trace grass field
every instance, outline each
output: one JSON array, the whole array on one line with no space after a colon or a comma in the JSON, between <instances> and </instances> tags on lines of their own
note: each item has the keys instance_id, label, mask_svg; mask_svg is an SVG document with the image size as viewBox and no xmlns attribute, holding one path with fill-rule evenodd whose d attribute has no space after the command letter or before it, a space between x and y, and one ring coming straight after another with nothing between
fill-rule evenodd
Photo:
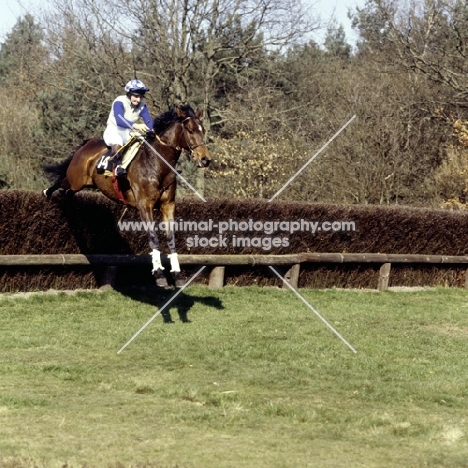
<instances>
[{"instance_id":1,"label":"grass field","mask_svg":"<svg viewBox=\"0 0 468 468\"><path fill-rule=\"evenodd\" d=\"M441 289L415 292L301 291L304 297L359 351L354 355L291 291L251 287L214 290L192 285L180 295L171 311L175 324L166 324L160 315L120 354L116 353L174 292L79 292L74 295L35 294L28 298L0 297L0 468L43 467L468 467L468 293L460 289ZM182 323L177 314L186 315L191 323Z\"/></svg>"}]
</instances>

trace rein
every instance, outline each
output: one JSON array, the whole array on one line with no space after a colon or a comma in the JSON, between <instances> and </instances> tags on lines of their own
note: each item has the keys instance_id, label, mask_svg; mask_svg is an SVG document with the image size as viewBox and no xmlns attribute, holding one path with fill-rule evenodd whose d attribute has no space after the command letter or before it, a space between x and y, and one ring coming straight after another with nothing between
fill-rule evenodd
<instances>
[{"instance_id":1,"label":"rein","mask_svg":"<svg viewBox=\"0 0 468 468\"><path fill-rule=\"evenodd\" d=\"M180 150L184 149L179 146L173 146L163 141L159 136L160 135L155 135L155 137L158 141L160 143L164 146L167 146L172 148L176 150L177 151L182 151Z\"/></svg>"},{"instance_id":2,"label":"rein","mask_svg":"<svg viewBox=\"0 0 468 468\"><path fill-rule=\"evenodd\" d=\"M171 126L175 125L176 123L180 123L182 124L182 128L185 140L188 147L188 150L180 146L174 146L167 143L162 140L159 136L160 135L155 135L155 137L162 145L170 147L178 151L186 150L187 151L192 155L194 150L199 147L207 144L204 142L200 144L196 145L192 145L188 137L185 127L184 122L194 117L186 117L185 119L180 122L174 122Z\"/></svg>"}]
</instances>

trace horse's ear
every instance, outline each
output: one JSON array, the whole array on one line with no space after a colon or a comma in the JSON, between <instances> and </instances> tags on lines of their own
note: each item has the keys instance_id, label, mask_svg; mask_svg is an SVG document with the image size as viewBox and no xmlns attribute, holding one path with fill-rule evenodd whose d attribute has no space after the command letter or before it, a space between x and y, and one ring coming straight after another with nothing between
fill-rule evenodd
<instances>
[{"instance_id":1,"label":"horse's ear","mask_svg":"<svg viewBox=\"0 0 468 468\"><path fill-rule=\"evenodd\" d=\"M202 117L203 113L202 109L201 108L197 108L196 113L196 117L200 119Z\"/></svg>"}]
</instances>

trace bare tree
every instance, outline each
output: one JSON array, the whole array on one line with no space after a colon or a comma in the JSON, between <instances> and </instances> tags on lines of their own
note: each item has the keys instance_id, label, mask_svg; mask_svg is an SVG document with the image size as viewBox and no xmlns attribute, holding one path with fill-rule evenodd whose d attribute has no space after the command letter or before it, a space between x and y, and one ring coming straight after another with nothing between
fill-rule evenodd
<instances>
[{"instance_id":1,"label":"bare tree","mask_svg":"<svg viewBox=\"0 0 468 468\"><path fill-rule=\"evenodd\" d=\"M362 47L371 52L385 48L391 51L394 58L403 67L410 71L422 74L432 81L451 91L455 103L465 106L468 92L468 4L463 0L368 0L366 6L361 9L357 8L354 23L361 33L364 40Z\"/></svg>"},{"instance_id":2,"label":"bare tree","mask_svg":"<svg viewBox=\"0 0 468 468\"><path fill-rule=\"evenodd\" d=\"M101 55L105 64L114 65L114 73L119 75L132 69L133 74L155 85L155 103L164 100L167 105L190 99L202 104L206 110L212 111L215 79L224 69L234 74L252 65L253 59L260 51L279 49L304 38L305 34L317 27L310 17L302 0L157 0L150 2L143 0L67 0L55 4L60 17L74 17L66 26L73 29L90 44L101 41ZM126 53L127 65L118 68L121 61L115 54L115 49L108 45L110 40L119 44L120 50Z\"/></svg>"}]
</instances>

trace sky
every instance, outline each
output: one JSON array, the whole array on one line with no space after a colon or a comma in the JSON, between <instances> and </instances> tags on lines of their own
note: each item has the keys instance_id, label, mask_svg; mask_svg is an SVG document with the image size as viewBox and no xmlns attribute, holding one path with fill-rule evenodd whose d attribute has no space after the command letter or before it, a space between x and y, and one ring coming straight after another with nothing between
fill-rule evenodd
<instances>
[{"instance_id":1,"label":"sky","mask_svg":"<svg viewBox=\"0 0 468 468\"><path fill-rule=\"evenodd\" d=\"M350 21L347 17L348 8L354 10L356 6L364 6L365 0L304 0L305 4L309 4L313 9L313 13L317 12L323 20L329 20L333 14L338 23L344 26L346 35L348 42L353 43L356 41L356 37L352 30ZM29 12L34 16L38 14L42 6L47 5L47 0L0 0L0 42L4 41L6 34L11 31L18 18ZM316 41L320 42L323 36L318 34Z\"/></svg>"},{"instance_id":2,"label":"sky","mask_svg":"<svg viewBox=\"0 0 468 468\"><path fill-rule=\"evenodd\" d=\"M365 4L365 0L305 0L305 2L310 4L320 15L323 21L327 21L332 18L334 18L338 25L343 25L347 40L350 44L356 44L357 36L351 27L351 22L347 16L349 10L354 12L357 6L363 8ZM322 31L318 36L317 42L320 43L323 38L326 31Z\"/></svg>"}]
</instances>

